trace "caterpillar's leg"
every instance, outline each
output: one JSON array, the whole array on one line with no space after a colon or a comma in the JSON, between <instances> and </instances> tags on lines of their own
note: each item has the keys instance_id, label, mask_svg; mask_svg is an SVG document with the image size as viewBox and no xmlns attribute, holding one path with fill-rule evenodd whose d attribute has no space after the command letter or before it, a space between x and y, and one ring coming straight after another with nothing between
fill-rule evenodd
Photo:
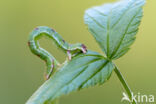
<instances>
[{"instance_id":1,"label":"caterpillar's leg","mask_svg":"<svg viewBox=\"0 0 156 104\"><path fill-rule=\"evenodd\" d=\"M67 55L69 60L71 60L72 56L71 52L69 51L71 50L67 50Z\"/></svg>"},{"instance_id":2,"label":"caterpillar's leg","mask_svg":"<svg viewBox=\"0 0 156 104\"><path fill-rule=\"evenodd\" d=\"M87 47L83 44L81 44L82 49L81 47L81 49L83 53L86 53L87 51Z\"/></svg>"},{"instance_id":3,"label":"caterpillar's leg","mask_svg":"<svg viewBox=\"0 0 156 104\"><path fill-rule=\"evenodd\" d=\"M72 58L72 55L78 52L81 52L86 53L87 51L87 49L85 45L80 43L76 43L78 44L73 44L68 47L67 54L69 60L73 59Z\"/></svg>"}]
</instances>

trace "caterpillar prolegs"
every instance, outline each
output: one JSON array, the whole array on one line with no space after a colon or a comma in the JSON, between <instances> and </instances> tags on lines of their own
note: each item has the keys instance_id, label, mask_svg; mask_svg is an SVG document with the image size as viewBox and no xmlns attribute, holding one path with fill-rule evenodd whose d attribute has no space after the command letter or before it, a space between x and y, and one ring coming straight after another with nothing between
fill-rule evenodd
<instances>
[{"instance_id":1,"label":"caterpillar prolegs","mask_svg":"<svg viewBox=\"0 0 156 104\"><path fill-rule=\"evenodd\" d=\"M42 26L35 28L30 34L28 44L32 53L38 56L43 60L46 62L47 67L45 75L46 80L47 79L49 79L53 72L53 68L54 69L56 65L59 65L59 62L48 52L44 49L40 47L38 40L43 36L47 36L48 38L52 39L52 40L56 45L58 47L62 50L67 54L69 60L71 60L72 56L73 55L78 52L81 52L86 53L87 51L86 46L84 44L78 43L74 44L70 44L64 41L64 39L54 30L48 27L44 26Z\"/></svg>"}]
</instances>

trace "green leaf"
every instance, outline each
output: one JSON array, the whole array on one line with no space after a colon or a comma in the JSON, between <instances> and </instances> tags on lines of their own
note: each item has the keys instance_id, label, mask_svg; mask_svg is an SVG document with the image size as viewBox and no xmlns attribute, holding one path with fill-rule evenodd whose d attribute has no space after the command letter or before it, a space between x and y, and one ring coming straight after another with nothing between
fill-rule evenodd
<instances>
[{"instance_id":1,"label":"green leaf","mask_svg":"<svg viewBox=\"0 0 156 104\"><path fill-rule=\"evenodd\" d=\"M28 101L26 104L49 104L55 100L62 95L67 94L73 91L82 90L80 89L91 87L89 86L94 86L98 84L102 84L110 78L113 68L114 70L114 65L108 60L104 58L104 57L97 53L95 52L89 51L85 54L79 54L72 59L71 61L64 63L62 67L60 67L58 71L48 80L36 91Z\"/></svg>"},{"instance_id":2,"label":"green leaf","mask_svg":"<svg viewBox=\"0 0 156 104\"><path fill-rule=\"evenodd\" d=\"M102 49L103 51L109 59L116 59L120 57L126 53L129 49L129 48L134 41L135 40L135 36L138 30L138 27L140 23L142 16L143 11L142 10L142 6L144 5L145 1L146 0L123 0L118 2L110 4L106 4L101 6L94 7L90 9L89 9L85 12L84 21L85 19L85 24L87 24L90 31Z\"/></svg>"}]
</instances>

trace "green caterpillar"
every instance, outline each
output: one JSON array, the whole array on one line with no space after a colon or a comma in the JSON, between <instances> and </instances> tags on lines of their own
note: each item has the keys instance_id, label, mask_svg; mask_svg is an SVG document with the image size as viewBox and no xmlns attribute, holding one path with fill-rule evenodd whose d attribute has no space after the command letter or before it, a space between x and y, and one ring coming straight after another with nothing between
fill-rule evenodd
<instances>
[{"instance_id":1,"label":"green caterpillar","mask_svg":"<svg viewBox=\"0 0 156 104\"><path fill-rule=\"evenodd\" d=\"M58 47L62 50L63 50L63 52L67 53L68 59L71 60L72 56L78 52L81 52L86 53L87 51L86 47L85 45L80 43L74 44L69 44L66 42L64 40L56 31L48 27L44 26L42 26L35 28L31 33L29 39L28 44L30 48L31 52L38 56L43 60L46 62L47 68L45 75L46 80L47 78L48 80L50 76L51 76L56 65L59 65L59 62L48 52L42 48L40 46L38 41L42 36L46 36L53 40L54 42L57 46Z\"/></svg>"}]
</instances>

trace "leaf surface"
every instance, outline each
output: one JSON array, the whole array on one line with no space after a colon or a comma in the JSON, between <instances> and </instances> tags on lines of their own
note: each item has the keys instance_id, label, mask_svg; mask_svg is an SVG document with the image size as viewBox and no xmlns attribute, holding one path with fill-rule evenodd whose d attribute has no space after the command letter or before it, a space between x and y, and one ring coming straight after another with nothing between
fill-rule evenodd
<instances>
[{"instance_id":1,"label":"leaf surface","mask_svg":"<svg viewBox=\"0 0 156 104\"><path fill-rule=\"evenodd\" d=\"M91 87L89 86L94 86L98 84L102 84L106 81L108 80L111 75L113 68L114 70L114 65L109 61L99 54L95 52L89 51L85 54L79 54L72 59L71 61L67 62L61 67L59 69L56 73L39 88L32 96L28 101L26 104L50 104L50 102L52 102L62 95L67 94L73 91L82 90L80 89Z\"/></svg>"},{"instance_id":2,"label":"leaf surface","mask_svg":"<svg viewBox=\"0 0 156 104\"><path fill-rule=\"evenodd\" d=\"M144 5L145 1L146 0L121 0L121 1L114 3L109 4L105 4L101 6L94 7L87 10L85 13L84 20L86 25L87 23L89 30L96 40L102 49L103 51L109 59L116 59L120 57L126 53L133 42L134 42L136 33L138 32L138 28L141 21L143 11L142 10L142 6Z\"/></svg>"}]
</instances>

